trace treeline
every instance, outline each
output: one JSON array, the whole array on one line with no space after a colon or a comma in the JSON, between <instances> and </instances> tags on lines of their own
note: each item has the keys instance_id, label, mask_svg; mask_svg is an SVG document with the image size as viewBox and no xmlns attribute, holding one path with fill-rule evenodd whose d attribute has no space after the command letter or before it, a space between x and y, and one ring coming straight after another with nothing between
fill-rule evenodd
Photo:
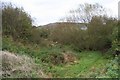
<instances>
[{"instance_id":1,"label":"treeline","mask_svg":"<svg viewBox=\"0 0 120 80\"><path fill-rule=\"evenodd\" d=\"M56 42L59 44L72 46L75 50L98 50L103 51L107 50L111 48L114 48L115 50L119 50L119 41L118 39L120 36L118 36L118 28L120 25L119 23L118 25L118 20L114 18L111 18L107 16L103 15L93 15L93 13L89 14L89 16L85 17L85 20L83 16L79 15L73 17L67 18L68 20L69 18L68 23L72 21L76 21L76 19L78 19L82 18L83 22L84 20L85 27L88 29L84 30L82 29L73 25L63 24L59 24L61 25L51 28L41 28L32 26L32 21L33 21L31 17L28 13L25 12L23 8L19 8L14 6L10 3L10 4L3 3L2 6L2 16L3 24L2 22L3 30L3 37L12 37L14 41L16 41L20 42L24 44L34 44L41 45L43 44L44 46L52 42ZM98 4L96 5L87 4L82 10L85 9L84 11L85 11L87 6L88 11L84 14L90 13L91 10L95 10L96 9L98 13L98 8L94 7L96 6L98 7ZM79 11L78 11L79 13L81 12ZM101 8L100 9L101 11Z\"/></svg>"},{"instance_id":2,"label":"treeline","mask_svg":"<svg viewBox=\"0 0 120 80\"><path fill-rule=\"evenodd\" d=\"M83 50L102 50L106 49L111 48L112 40L112 36L113 30L117 25L116 26L117 22L115 19L104 17L96 16L95 15L89 23L88 23L86 27L88 28L86 30L82 30L80 27L76 27L72 26L61 25L61 27L55 27L53 30L53 31L50 36L52 37L50 37L53 41L57 41L63 44L70 45L71 45L78 48L78 49Z\"/></svg>"},{"instance_id":3,"label":"treeline","mask_svg":"<svg viewBox=\"0 0 120 80\"><path fill-rule=\"evenodd\" d=\"M39 43L40 41L40 36L37 35L39 35L39 31L34 27L32 25L33 20L32 19L30 15L26 12L25 12L23 8L19 8L15 6L14 6L10 3L2 3L2 22L3 20L2 24L3 28L2 27L3 31L3 38L4 36L7 37L12 37L14 41L19 41L23 43L31 43L29 42L35 43Z\"/></svg>"}]
</instances>

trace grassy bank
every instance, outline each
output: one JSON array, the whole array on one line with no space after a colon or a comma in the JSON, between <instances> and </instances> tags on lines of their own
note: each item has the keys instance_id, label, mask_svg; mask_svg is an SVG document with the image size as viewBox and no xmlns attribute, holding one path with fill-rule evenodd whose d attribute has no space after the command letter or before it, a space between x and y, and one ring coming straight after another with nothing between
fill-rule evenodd
<instances>
[{"instance_id":1,"label":"grassy bank","mask_svg":"<svg viewBox=\"0 0 120 80\"><path fill-rule=\"evenodd\" d=\"M100 52L98 51L84 51L80 52L76 51L70 47L66 46L63 46L62 48L57 45L53 47L41 47L37 45L22 45L24 44L14 42L11 38L3 38L3 47L2 47L5 52L5 50L10 52L19 54L20 55L26 55L33 58L36 64L38 64L42 69L45 73L47 75L50 77L67 77L65 78L82 77L86 78L93 77L91 78L100 77L116 77L118 76L117 72L114 71L118 69L117 62L118 61L113 61L113 59L112 55L108 54L104 55ZM63 62L61 61L63 56L62 53L68 54L66 53L69 52L69 54L72 54L72 56L76 57L75 61L70 62L72 61ZM107 71L110 69L111 71L112 72ZM52 58L55 56L56 56L56 58ZM111 67L107 65L112 65ZM45 59L44 60L44 61L41 60ZM71 57L70 59L72 59ZM107 73L109 72L109 74Z\"/></svg>"}]
</instances>

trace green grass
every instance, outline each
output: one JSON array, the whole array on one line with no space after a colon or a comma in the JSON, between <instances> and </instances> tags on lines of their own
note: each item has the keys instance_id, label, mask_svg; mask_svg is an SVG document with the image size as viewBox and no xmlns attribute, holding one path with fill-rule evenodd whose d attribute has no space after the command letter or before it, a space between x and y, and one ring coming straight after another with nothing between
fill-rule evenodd
<instances>
[{"instance_id":1,"label":"green grass","mask_svg":"<svg viewBox=\"0 0 120 80\"><path fill-rule=\"evenodd\" d=\"M106 55L101 54L101 52L97 51L86 51L78 52L74 50L69 46L62 46L62 48L61 48L58 46L57 45L53 47L41 47L37 45L38 46L34 45L25 45L18 43L14 42L12 39L8 38L4 38L3 41L3 47L2 45L3 50L5 50L16 53L23 55L31 56L35 61L35 63L39 65L39 67L41 67L46 74L51 74L53 78L54 77L57 77L72 78L70 77L75 78L81 77L86 78L90 78L88 77L94 78L99 76L103 76L105 77L107 72L102 72L107 68L106 64L108 64L112 58L110 54L106 54ZM46 56L47 56L54 53L54 54L58 54L59 57L59 54L63 52L64 50L66 51L70 51L77 56L78 60L77 58L77 63L72 63L64 64L54 65L50 63L44 63L40 60L43 58ZM114 71L113 70L112 75L114 75ZM49 58L48 61L50 60Z\"/></svg>"},{"instance_id":2,"label":"green grass","mask_svg":"<svg viewBox=\"0 0 120 80\"><path fill-rule=\"evenodd\" d=\"M103 66L107 63L108 59L103 59L101 54L99 53L101 52L92 52L94 51L90 52L88 52L84 51L86 52L82 52L78 55L80 56L80 60L77 61L77 64L69 64L62 66L55 66L50 70L54 76L55 77L69 77L67 78L74 77L78 77L82 76L83 77L87 77L85 76L86 74L87 73L91 73L89 72L90 68L95 67L95 68L102 67L100 68L105 67Z\"/></svg>"}]
</instances>

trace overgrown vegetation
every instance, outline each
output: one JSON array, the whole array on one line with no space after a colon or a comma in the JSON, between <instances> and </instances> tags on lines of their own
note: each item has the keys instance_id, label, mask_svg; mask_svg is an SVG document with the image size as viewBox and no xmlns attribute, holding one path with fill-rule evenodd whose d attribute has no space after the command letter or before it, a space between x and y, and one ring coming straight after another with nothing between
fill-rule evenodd
<instances>
[{"instance_id":1,"label":"overgrown vegetation","mask_svg":"<svg viewBox=\"0 0 120 80\"><path fill-rule=\"evenodd\" d=\"M49 77L83 77L87 78L89 77L96 78L100 77L105 78L105 77L112 78L118 78L119 76L119 61L120 48L119 33L118 29L120 25L118 20L104 15L92 15L88 14L88 16L84 18L82 15L82 20L85 22L79 24L79 19L78 22L77 23L73 22L75 18L75 20L81 18L80 15L78 15L70 21L71 17L69 19L70 22L62 22L56 26L49 27L44 27L44 26L40 28L38 27L32 26L32 18L23 9L23 8L14 7L10 4L3 3L2 12L3 25L3 30L2 34L3 34L2 40L3 42L2 49L3 51L7 51L21 55L26 55L32 57L35 61L36 65L37 63ZM94 7L98 5L99 4L90 5L92 4L86 4L81 8L86 10L85 15L88 13L93 12L90 10L105 10L99 5L97 9L97 7ZM81 13L79 10L77 13ZM28 75L27 77L32 77Z\"/></svg>"},{"instance_id":2,"label":"overgrown vegetation","mask_svg":"<svg viewBox=\"0 0 120 80\"><path fill-rule=\"evenodd\" d=\"M35 64L33 59L29 57L22 55L15 54L17 55L13 54L12 54L8 52L3 51L5 52L2 52L2 54L0 54L0 57L2 57L2 77L4 78L8 77L9 78L23 78L21 77L28 78L33 77L34 78L39 77L37 78L42 77L46 77L45 73L44 75L40 67L36 64Z\"/></svg>"}]
</instances>

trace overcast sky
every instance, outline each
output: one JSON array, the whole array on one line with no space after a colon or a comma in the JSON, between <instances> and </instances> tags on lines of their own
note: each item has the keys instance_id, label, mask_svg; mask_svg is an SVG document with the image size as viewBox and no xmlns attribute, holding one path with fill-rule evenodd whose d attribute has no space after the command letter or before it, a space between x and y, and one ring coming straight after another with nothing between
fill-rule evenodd
<instances>
[{"instance_id":1,"label":"overcast sky","mask_svg":"<svg viewBox=\"0 0 120 80\"><path fill-rule=\"evenodd\" d=\"M24 8L24 10L30 14L35 21L34 24L37 25L44 25L50 23L57 22L58 20L66 15L67 15L68 11L72 9L76 9L77 8L79 4L88 3L92 3L90 4L97 3L98 3L104 7L108 9L110 9L111 13L110 11L110 15L117 17L118 13L118 3L120 0L0 0L3 2L11 2L17 6L19 6L20 8L20 6Z\"/></svg>"}]
</instances>

